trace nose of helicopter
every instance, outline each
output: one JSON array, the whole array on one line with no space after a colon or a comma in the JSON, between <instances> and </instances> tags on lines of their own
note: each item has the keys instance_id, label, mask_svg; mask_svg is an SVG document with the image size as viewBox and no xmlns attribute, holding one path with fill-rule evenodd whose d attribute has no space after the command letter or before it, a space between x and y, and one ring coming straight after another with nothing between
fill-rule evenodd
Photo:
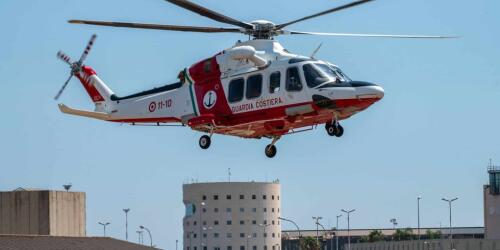
<instances>
[{"instance_id":1,"label":"nose of helicopter","mask_svg":"<svg viewBox=\"0 0 500 250\"><path fill-rule=\"evenodd\" d=\"M379 85L372 83L366 82L354 81L352 82L351 83L352 87L355 87L357 94L358 98L369 98L382 99L384 96L384 89Z\"/></svg>"}]
</instances>

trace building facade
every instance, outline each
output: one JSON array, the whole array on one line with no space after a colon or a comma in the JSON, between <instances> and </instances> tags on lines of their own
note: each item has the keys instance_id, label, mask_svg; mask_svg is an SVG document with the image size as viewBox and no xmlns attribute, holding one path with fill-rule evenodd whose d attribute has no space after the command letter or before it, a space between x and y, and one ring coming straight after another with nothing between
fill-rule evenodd
<instances>
[{"instance_id":1,"label":"building facade","mask_svg":"<svg viewBox=\"0 0 500 250\"><path fill-rule=\"evenodd\" d=\"M277 181L272 183L266 182L235 182L201 183L187 184L183 185L183 202L187 211L183 220L183 228L184 232L183 243L185 250L281 250L281 224L278 218L281 213L280 186Z\"/></svg>"},{"instance_id":2,"label":"building facade","mask_svg":"<svg viewBox=\"0 0 500 250\"><path fill-rule=\"evenodd\" d=\"M86 236L85 202L86 198L85 193L81 192L52 191L48 190L28 190L19 188L13 191L5 192L0 192L0 234L48 235L53 236Z\"/></svg>"},{"instance_id":3,"label":"building facade","mask_svg":"<svg viewBox=\"0 0 500 250\"><path fill-rule=\"evenodd\" d=\"M490 164L488 171L489 177L489 184L483 187L484 213L485 237L487 239L500 239L500 168L495 167Z\"/></svg>"}]
</instances>

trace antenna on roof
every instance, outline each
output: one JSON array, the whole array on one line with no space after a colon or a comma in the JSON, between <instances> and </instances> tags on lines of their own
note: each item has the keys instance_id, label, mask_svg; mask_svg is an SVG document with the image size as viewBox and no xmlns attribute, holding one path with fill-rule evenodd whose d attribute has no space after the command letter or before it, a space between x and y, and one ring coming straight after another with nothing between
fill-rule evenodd
<instances>
[{"instance_id":1,"label":"antenna on roof","mask_svg":"<svg viewBox=\"0 0 500 250\"><path fill-rule=\"evenodd\" d=\"M71 190L72 184L71 183L63 185L64 189L68 192L69 192L70 188Z\"/></svg>"},{"instance_id":2,"label":"antenna on roof","mask_svg":"<svg viewBox=\"0 0 500 250\"><path fill-rule=\"evenodd\" d=\"M228 168L228 182L231 182L231 168Z\"/></svg>"}]
</instances>

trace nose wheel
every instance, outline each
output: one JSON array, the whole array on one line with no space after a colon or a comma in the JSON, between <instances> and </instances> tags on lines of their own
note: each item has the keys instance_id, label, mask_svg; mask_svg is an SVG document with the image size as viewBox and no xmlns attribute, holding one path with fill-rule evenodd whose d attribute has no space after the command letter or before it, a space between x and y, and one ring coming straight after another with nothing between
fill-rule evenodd
<instances>
[{"instance_id":1,"label":"nose wheel","mask_svg":"<svg viewBox=\"0 0 500 250\"><path fill-rule=\"evenodd\" d=\"M328 135L333 136L340 137L343 135L344 131L343 127L337 122L332 122L334 123L329 123L325 124L325 128L328 134Z\"/></svg>"},{"instance_id":2,"label":"nose wheel","mask_svg":"<svg viewBox=\"0 0 500 250\"><path fill-rule=\"evenodd\" d=\"M211 143L211 139L210 136L206 135L204 135L200 137L199 142L199 146L203 149L207 149L209 148Z\"/></svg>"}]
</instances>

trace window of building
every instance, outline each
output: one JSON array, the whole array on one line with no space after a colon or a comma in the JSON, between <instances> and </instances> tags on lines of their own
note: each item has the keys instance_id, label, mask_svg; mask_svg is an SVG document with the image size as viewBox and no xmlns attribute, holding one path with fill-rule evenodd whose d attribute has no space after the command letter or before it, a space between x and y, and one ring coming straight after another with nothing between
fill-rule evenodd
<instances>
[{"instance_id":1,"label":"window of building","mask_svg":"<svg viewBox=\"0 0 500 250\"><path fill-rule=\"evenodd\" d=\"M274 225L275 225L275 221L273 219L271 224Z\"/></svg>"},{"instance_id":2,"label":"window of building","mask_svg":"<svg viewBox=\"0 0 500 250\"><path fill-rule=\"evenodd\" d=\"M279 198L281 197L277 196L277 200L281 199Z\"/></svg>"},{"instance_id":3,"label":"window of building","mask_svg":"<svg viewBox=\"0 0 500 250\"><path fill-rule=\"evenodd\" d=\"M272 250L275 250L276 249L274 244L272 247Z\"/></svg>"},{"instance_id":4,"label":"window of building","mask_svg":"<svg viewBox=\"0 0 500 250\"><path fill-rule=\"evenodd\" d=\"M275 208L272 208L272 212L274 213L275 212Z\"/></svg>"},{"instance_id":5,"label":"window of building","mask_svg":"<svg viewBox=\"0 0 500 250\"><path fill-rule=\"evenodd\" d=\"M252 250L257 250L257 246L255 244L252 248Z\"/></svg>"},{"instance_id":6,"label":"window of building","mask_svg":"<svg viewBox=\"0 0 500 250\"><path fill-rule=\"evenodd\" d=\"M226 223L228 225L232 225L232 221L231 220L227 220Z\"/></svg>"},{"instance_id":7,"label":"window of building","mask_svg":"<svg viewBox=\"0 0 500 250\"><path fill-rule=\"evenodd\" d=\"M203 250L207 250L207 246L205 246L204 245Z\"/></svg>"},{"instance_id":8,"label":"window of building","mask_svg":"<svg viewBox=\"0 0 500 250\"><path fill-rule=\"evenodd\" d=\"M219 238L219 233L214 233L213 236L215 238Z\"/></svg>"},{"instance_id":9,"label":"window of building","mask_svg":"<svg viewBox=\"0 0 500 250\"><path fill-rule=\"evenodd\" d=\"M195 246L192 248L195 250L197 250L197 247Z\"/></svg>"},{"instance_id":10,"label":"window of building","mask_svg":"<svg viewBox=\"0 0 500 250\"><path fill-rule=\"evenodd\" d=\"M267 250L267 245L264 245L264 250Z\"/></svg>"},{"instance_id":11,"label":"window of building","mask_svg":"<svg viewBox=\"0 0 500 250\"><path fill-rule=\"evenodd\" d=\"M226 199L229 200L231 200L231 195L226 195Z\"/></svg>"},{"instance_id":12,"label":"window of building","mask_svg":"<svg viewBox=\"0 0 500 250\"><path fill-rule=\"evenodd\" d=\"M289 91L301 91L302 89L302 84L300 79L299 72L297 67L291 67L287 69L286 84L286 90Z\"/></svg>"},{"instance_id":13,"label":"window of building","mask_svg":"<svg viewBox=\"0 0 500 250\"><path fill-rule=\"evenodd\" d=\"M263 233L263 237L266 238L267 237L267 233Z\"/></svg>"},{"instance_id":14,"label":"window of building","mask_svg":"<svg viewBox=\"0 0 500 250\"><path fill-rule=\"evenodd\" d=\"M275 198L274 194L273 196L272 194L271 199L274 200Z\"/></svg>"},{"instance_id":15,"label":"window of building","mask_svg":"<svg viewBox=\"0 0 500 250\"><path fill-rule=\"evenodd\" d=\"M226 237L228 238L232 238L232 233L227 233Z\"/></svg>"},{"instance_id":16,"label":"window of building","mask_svg":"<svg viewBox=\"0 0 500 250\"><path fill-rule=\"evenodd\" d=\"M240 208L240 212L244 212L246 210L244 208Z\"/></svg>"},{"instance_id":17,"label":"window of building","mask_svg":"<svg viewBox=\"0 0 500 250\"><path fill-rule=\"evenodd\" d=\"M252 224L254 225L258 224L256 223L257 221L256 220L252 220Z\"/></svg>"},{"instance_id":18,"label":"window of building","mask_svg":"<svg viewBox=\"0 0 500 250\"><path fill-rule=\"evenodd\" d=\"M256 199L256 195L254 195L256 194L252 195L252 199L255 200Z\"/></svg>"},{"instance_id":19,"label":"window of building","mask_svg":"<svg viewBox=\"0 0 500 250\"><path fill-rule=\"evenodd\" d=\"M252 212L257 212L257 208L252 208Z\"/></svg>"},{"instance_id":20,"label":"window of building","mask_svg":"<svg viewBox=\"0 0 500 250\"><path fill-rule=\"evenodd\" d=\"M231 212L231 208L226 208L226 212Z\"/></svg>"},{"instance_id":21,"label":"window of building","mask_svg":"<svg viewBox=\"0 0 500 250\"><path fill-rule=\"evenodd\" d=\"M251 99L256 98L260 96L262 91L262 75L258 74L259 75L254 75L250 76L247 78L246 89L246 97L247 99Z\"/></svg>"},{"instance_id":22,"label":"window of building","mask_svg":"<svg viewBox=\"0 0 500 250\"><path fill-rule=\"evenodd\" d=\"M263 199L266 200L267 198L267 196L265 195L263 195Z\"/></svg>"},{"instance_id":23,"label":"window of building","mask_svg":"<svg viewBox=\"0 0 500 250\"><path fill-rule=\"evenodd\" d=\"M195 225L197 225L197 221L193 221L193 225L197 226Z\"/></svg>"},{"instance_id":24,"label":"window of building","mask_svg":"<svg viewBox=\"0 0 500 250\"><path fill-rule=\"evenodd\" d=\"M239 199L244 199L244 195L239 195Z\"/></svg>"},{"instance_id":25,"label":"window of building","mask_svg":"<svg viewBox=\"0 0 500 250\"><path fill-rule=\"evenodd\" d=\"M252 236L254 238L258 237L257 236L257 233L253 233Z\"/></svg>"},{"instance_id":26,"label":"window of building","mask_svg":"<svg viewBox=\"0 0 500 250\"><path fill-rule=\"evenodd\" d=\"M221 250L220 247L214 247L213 250Z\"/></svg>"},{"instance_id":27,"label":"window of building","mask_svg":"<svg viewBox=\"0 0 500 250\"><path fill-rule=\"evenodd\" d=\"M195 232L193 235L193 238L197 238L197 234Z\"/></svg>"},{"instance_id":28,"label":"window of building","mask_svg":"<svg viewBox=\"0 0 500 250\"><path fill-rule=\"evenodd\" d=\"M240 225L244 225L245 224L244 220L240 220Z\"/></svg>"},{"instance_id":29,"label":"window of building","mask_svg":"<svg viewBox=\"0 0 500 250\"><path fill-rule=\"evenodd\" d=\"M205 207L203 207L202 210L203 214L204 213L207 211Z\"/></svg>"},{"instance_id":30,"label":"window of building","mask_svg":"<svg viewBox=\"0 0 500 250\"><path fill-rule=\"evenodd\" d=\"M279 213L280 212L280 208L277 208L277 212Z\"/></svg>"},{"instance_id":31,"label":"window of building","mask_svg":"<svg viewBox=\"0 0 500 250\"><path fill-rule=\"evenodd\" d=\"M267 212L267 208L263 208L263 212Z\"/></svg>"},{"instance_id":32,"label":"window of building","mask_svg":"<svg viewBox=\"0 0 500 250\"><path fill-rule=\"evenodd\" d=\"M219 209L218 208L214 208L214 212L217 213L219 212Z\"/></svg>"},{"instance_id":33,"label":"window of building","mask_svg":"<svg viewBox=\"0 0 500 250\"><path fill-rule=\"evenodd\" d=\"M240 101L243 99L244 89L244 79L242 78L232 80L229 84L228 97L228 101L231 103Z\"/></svg>"},{"instance_id":34,"label":"window of building","mask_svg":"<svg viewBox=\"0 0 500 250\"><path fill-rule=\"evenodd\" d=\"M275 238L275 233L272 233L272 238Z\"/></svg>"},{"instance_id":35,"label":"window of building","mask_svg":"<svg viewBox=\"0 0 500 250\"><path fill-rule=\"evenodd\" d=\"M202 200L206 200L207 198L206 194L205 196L204 194L202 197Z\"/></svg>"},{"instance_id":36,"label":"window of building","mask_svg":"<svg viewBox=\"0 0 500 250\"><path fill-rule=\"evenodd\" d=\"M245 250L245 246L240 246L240 250Z\"/></svg>"},{"instance_id":37,"label":"window of building","mask_svg":"<svg viewBox=\"0 0 500 250\"><path fill-rule=\"evenodd\" d=\"M207 236L207 234L205 233L203 233L203 238L206 238Z\"/></svg>"},{"instance_id":38,"label":"window of building","mask_svg":"<svg viewBox=\"0 0 500 250\"><path fill-rule=\"evenodd\" d=\"M245 236L245 234L244 233L240 233L240 238L244 238Z\"/></svg>"},{"instance_id":39,"label":"window of building","mask_svg":"<svg viewBox=\"0 0 500 250\"><path fill-rule=\"evenodd\" d=\"M186 223L186 226L189 226L190 224L190 222L188 220Z\"/></svg>"},{"instance_id":40,"label":"window of building","mask_svg":"<svg viewBox=\"0 0 500 250\"><path fill-rule=\"evenodd\" d=\"M213 200L218 200L218 195L214 195L213 198Z\"/></svg>"},{"instance_id":41,"label":"window of building","mask_svg":"<svg viewBox=\"0 0 500 250\"><path fill-rule=\"evenodd\" d=\"M188 245L187 250L190 250L190 247Z\"/></svg>"},{"instance_id":42,"label":"window of building","mask_svg":"<svg viewBox=\"0 0 500 250\"><path fill-rule=\"evenodd\" d=\"M278 225L280 225L280 221L278 219L277 224Z\"/></svg>"},{"instance_id":43,"label":"window of building","mask_svg":"<svg viewBox=\"0 0 500 250\"><path fill-rule=\"evenodd\" d=\"M280 238L280 233L278 233L278 238Z\"/></svg>"},{"instance_id":44,"label":"window of building","mask_svg":"<svg viewBox=\"0 0 500 250\"><path fill-rule=\"evenodd\" d=\"M263 223L263 225L267 225L267 220L264 220Z\"/></svg>"},{"instance_id":45,"label":"window of building","mask_svg":"<svg viewBox=\"0 0 500 250\"><path fill-rule=\"evenodd\" d=\"M205 225L208 223L205 221L204 220L202 224Z\"/></svg>"},{"instance_id":46,"label":"window of building","mask_svg":"<svg viewBox=\"0 0 500 250\"><path fill-rule=\"evenodd\" d=\"M281 75L279 71L276 71L271 74L269 78L269 93L275 93L279 91L280 89L280 81Z\"/></svg>"},{"instance_id":47,"label":"window of building","mask_svg":"<svg viewBox=\"0 0 500 250\"><path fill-rule=\"evenodd\" d=\"M232 246L227 246L227 250L232 250Z\"/></svg>"},{"instance_id":48,"label":"window of building","mask_svg":"<svg viewBox=\"0 0 500 250\"><path fill-rule=\"evenodd\" d=\"M219 225L219 221L217 220L215 220L214 223L214 225Z\"/></svg>"}]
</instances>

